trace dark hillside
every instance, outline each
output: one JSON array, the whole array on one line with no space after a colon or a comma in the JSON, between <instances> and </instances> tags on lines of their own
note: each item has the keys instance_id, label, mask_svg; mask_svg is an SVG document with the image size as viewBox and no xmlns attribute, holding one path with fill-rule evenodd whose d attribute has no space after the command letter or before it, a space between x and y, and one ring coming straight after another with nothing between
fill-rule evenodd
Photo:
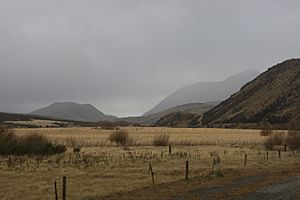
<instances>
[{"instance_id":1,"label":"dark hillside","mask_svg":"<svg viewBox=\"0 0 300 200\"><path fill-rule=\"evenodd\" d=\"M243 86L240 91L234 94L217 106L203 114L202 124L215 127L230 126L237 126L243 124L253 124L258 125L267 122L280 127L285 128L289 122L293 112L296 108L296 102L299 101L300 95L300 59L292 59L283 62L272 67L252 81Z\"/></svg>"}]
</instances>

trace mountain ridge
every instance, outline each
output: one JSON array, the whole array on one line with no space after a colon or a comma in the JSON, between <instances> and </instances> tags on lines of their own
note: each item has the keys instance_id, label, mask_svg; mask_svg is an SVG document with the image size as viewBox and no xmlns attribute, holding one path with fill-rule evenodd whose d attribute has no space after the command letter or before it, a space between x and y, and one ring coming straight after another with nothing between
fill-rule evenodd
<instances>
[{"instance_id":1,"label":"mountain ridge","mask_svg":"<svg viewBox=\"0 0 300 200\"><path fill-rule=\"evenodd\" d=\"M47 106L34 111L29 113L30 115L34 115L48 117L60 119L70 120L81 121L89 122L106 121L110 121L115 119L117 117L106 115L97 109L97 108L90 104L81 104L74 102L56 102Z\"/></svg>"},{"instance_id":2,"label":"mountain ridge","mask_svg":"<svg viewBox=\"0 0 300 200\"><path fill-rule=\"evenodd\" d=\"M296 107L296 103L300 101L300 59L289 59L271 67L252 81L244 85L241 90L233 94L227 99L212 109L204 113L202 121L204 125L216 127L231 126L235 126L239 124L255 124L257 125L265 122L284 128L289 121L291 114Z\"/></svg>"},{"instance_id":3,"label":"mountain ridge","mask_svg":"<svg viewBox=\"0 0 300 200\"><path fill-rule=\"evenodd\" d=\"M193 103L201 103L213 101L221 101L225 99L235 92L239 90L240 86L256 77L260 73L256 70L252 69L247 70L234 75L227 78L222 81L206 82L200 82L193 84L187 85L180 88L169 95L165 98L159 103L151 109L143 114L143 116L154 114L173 107L186 104Z\"/></svg>"}]
</instances>

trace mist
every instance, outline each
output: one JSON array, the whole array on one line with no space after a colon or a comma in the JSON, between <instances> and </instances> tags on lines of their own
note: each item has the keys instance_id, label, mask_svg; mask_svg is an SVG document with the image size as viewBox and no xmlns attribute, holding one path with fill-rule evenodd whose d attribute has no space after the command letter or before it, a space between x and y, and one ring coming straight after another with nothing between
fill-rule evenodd
<instances>
[{"instance_id":1,"label":"mist","mask_svg":"<svg viewBox=\"0 0 300 200\"><path fill-rule=\"evenodd\" d=\"M278 0L220 1L208 0L204 1L194 0L185 1L157 0L150 1L136 0L109 1L45 0L0 0L0 111L26 113L43 106L59 101L73 101L81 103L91 103L103 112L119 116L139 115L148 110L173 91L185 85L205 81L220 81L231 75L250 69L262 71L277 63L290 58L299 57L300 47L300 2L295 0L282 1Z\"/></svg>"}]
</instances>

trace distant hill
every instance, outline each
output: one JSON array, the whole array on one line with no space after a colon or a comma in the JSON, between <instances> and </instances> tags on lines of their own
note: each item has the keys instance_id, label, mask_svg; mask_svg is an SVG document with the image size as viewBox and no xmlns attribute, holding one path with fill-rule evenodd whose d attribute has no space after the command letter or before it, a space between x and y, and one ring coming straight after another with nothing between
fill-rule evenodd
<instances>
[{"instance_id":1,"label":"distant hill","mask_svg":"<svg viewBox=\"0 0 300 200\"><path fill-rule=\"evenodd\" d=\"M199 103L220 101L224 100L230 96L233 93L238 91L242 85L254 79L260 72L251 69L232 76L228 78L223 81L217 82L201 82L194 84L185 86L179 89L168 96L156 106L144 114L144 116L152 114L161 112L170 108L181 105L192 103Z\"/></svg>"},{"instance_id":2,"label":"distant hill","mask_svg":"<svg viewBox=\"0 0 300 200\"><path fill-rule=\"evenodd\" d=\"M233 127L245 124L254 124L256 127L265 122L271 123L273 125L285 129L290 120L293 112L298 108L296 108L297 102L299 105L300 97L300 59L292 59L283 62L272 67L252 81L243 86L240 91L234 94L229 98L217 106L205 113L202 120L203 124L209 126L214 127L231 126Z\"/></svg>"},{"instance_id":3,"label":"distant hill","mask_svg":"<svg viewBox=\"0 0 300 200\"><path fill-rule=\"evenodd\" d=\"M195 114L200 115L217 105L220 102L210 102L208 103L194 103L177 106L158 113L152 114L146 116L132 117L128 117L117 119L120 120L125 121L131 123L137 123L143 125L153 125L159 120L163 117L172 113L178 112Z\"/></svg>"},{"instance_id":4,"label":"distant hill","mask_svg":"<svg viewBox=\"0 0 300 200\"><path fill-rule=\"evenodd\" d=\"M49 118L39 116L35 116L23 114L17 114L0 112L0 126L3 126L13 128L37 128L46 127L47 125L55 127L65 127L71 125L69 126L82 125L78 122L76 125L75 122L59 120L56 120ZM42 124L44 125L42 127L41 123Z\"/></svg>"},{"instance_id":5,"label":"distant hill","mask_svg":"<svg viewBox=\"0 0 300 200\"><path fill-rule=\"evenodd\" d=\"M33 119L40 120L49 120L49 118L34 116L22 114L16 114L0 112L0 124L4 124L4 122L9 121L28 121Z\"/></svg>"},{"instance_id":6,"label":"distant hill","mask_svg":"<svg viewBox=\"0 0 300 200\"><path fill-rule=\"evenodd\" d=\"M59 119L70 120L87 122L108 121L114 120L117 117L106 115L97 109L93 106L89 104L80 104L72 102L56 102L44 108L39 109L28 114L33 115L48 117Z\"/></svg>"}]
</instances>

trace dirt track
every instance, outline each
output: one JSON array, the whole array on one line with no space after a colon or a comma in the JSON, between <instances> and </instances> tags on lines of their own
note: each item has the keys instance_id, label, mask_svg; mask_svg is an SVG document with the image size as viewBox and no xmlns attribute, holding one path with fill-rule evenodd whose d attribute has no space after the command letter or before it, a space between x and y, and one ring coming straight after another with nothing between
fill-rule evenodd
<instances>
[{"instance_id":1,"label":"dirt track","mask_svg":"<svg viewBox=\"0 0 300 200\"><path fill-rule=\"evenodd\" d=\"M267 200L271 199L278 200L288 200L299 199L300 183L300 176L291 176L283 179L278 182L267 185L249 194L242 198L242 199L247 200L253 200L251 199L258 200Z\"/></svg>"},{"instance_id":2,"label":"dirt track","mask_svg":"<svg viewBox=\"0 0 300 200\"><path fill-rule=\"evenodd\" d=\"M284 173L276 174L268 173L270 174L248 175L241 177L236 176L232 178L222 177L208 177L200 179L194 179L187 181L180 181L169 184L163 184L153 188L145 188L126 193L122 193L104 198L105 199L141 199L148 200L152 199L183 200L212 200L217 200L222 199L229 200L233 199L234 200L300 200L300 173Z\"/></svg>"},{"instance_id":3,"label":"dirt track","mask_svg":"<svg viewBox=\"0 0 300 200\"><path fill-rule=\"evenodd\" d=\"M196 199L206 200L215 199L221 199L252 200L290 200L299 199L299 195L300 189L300 176L287 176L273 182L273 181L260 185L266 181L262 176L253 176L249 177L245 177L231 181L233 182L224 186L216 187L203 188L195 189L188 192L192 194L185 197L173 198L177 200ZM259 188L254 187L258 186Z\"/></svg>"}]
</instances>

